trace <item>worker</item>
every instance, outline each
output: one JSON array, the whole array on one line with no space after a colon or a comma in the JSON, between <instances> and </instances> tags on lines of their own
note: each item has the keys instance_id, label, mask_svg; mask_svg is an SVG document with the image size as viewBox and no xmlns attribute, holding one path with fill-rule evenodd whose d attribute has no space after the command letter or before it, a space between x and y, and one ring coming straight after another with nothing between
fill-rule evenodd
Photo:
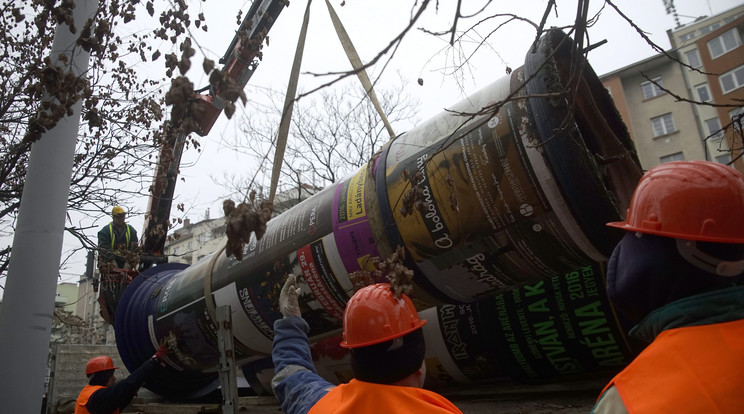
<instances>
[{"instance_id":1,"label":"worker","mask_svg":"<svg viewBox=\"0 0 744 414\"><path fill-rule=\"evenodd\" d=\"M613 251L607 268L607 294L621 319L634 324L629 335L650 344L605 387L593 409L593 413L731 413L744 411L744 228L744 175L725 165L704 161L681 161L662 164L649 170L640 180L634 192L624 221L607 224L627 232Z\"/></svg>"},{"instance_id":2,"label":"worker","mask_svg":"<svg viewBox=\"0 0 744 414\"><path fill-rule=\"evenodd\" d=\"M280 292L279 307L283 317L274 323L275 336L273 342L272 358L275 366L275 375L272 380L272 387L283 411L288 414L301 413L315 414L332 412L337 413L462 413L459 409L444 397L423 388L426 371L424 360L425 346L422 327L427 320L420 320L412 302L405 294L395 297L388 284L378 284L365 287L356 292L347 304L343 319L343 340L340 345L350 350L351 367L354 378L348 383L336 386L319 376L312 363L307 333L309 327L301 315L298 300L299 291L295 275L290 274Z\"/></svg>"},{"instance_id":3,"label":"worker","mask_svg":"<svg viewBox=\"0 0 744 414\"><path fill-rule=\"evenodd\" d=\"M122 206L116 206L111 210L112 222L102 228L98 233L99 263L115 263L115 267L120 268L124 268L127 261L123 250L133 251L137 248L138 242L136 230L130 225L125 222L126 212Z\"/></svg>"},{"instance_id":4,"label":"worker","mask_svg":"<svg viewBox=\"0 0 744 414\"><path fill-rule=\"evenodd\" d=\"M105 414L118 413L126 407L134 397L141 386L155 370L158 364L164 365L164 357L170 352L168 346L162 344L151 358L146 361L126 378L116 383L114 371L119 367L114 367L112 359L107 356L97 356L88 361L85 372L89 380L87 385L81 391L76 402L74 414Z\"/></svg>"}]
</instances>

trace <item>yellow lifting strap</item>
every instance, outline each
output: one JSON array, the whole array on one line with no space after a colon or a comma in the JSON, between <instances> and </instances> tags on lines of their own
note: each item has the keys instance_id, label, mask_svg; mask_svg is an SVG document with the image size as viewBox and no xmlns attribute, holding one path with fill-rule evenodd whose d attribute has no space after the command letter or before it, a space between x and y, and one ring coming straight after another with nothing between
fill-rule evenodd
<instances>
[{"instance_id":1,"label":"yellow lifting strap","mask_svg":"<svg viewBox=\"0 0 744 414\"><path fill-rule=\"evenodd\" d=\"M386 116L381 107L374 91L373 86L353 45L349 36L329 1L325 0L333 24L340 41L352 66L370 99L381 118L388 132L391 139L396 136Z\"/></svg>"},{"instance_id":2,"label":"yellow lifting strap","mask_svg":"<svg viewBox=\"0 0 744 414\"><path fill-rule=\"evenodd\" d=\"M273 201L275 196L284 155L298 82L309 18L311 0L309 0L306 9L302 26L297 45L284 105L277 138L272 174L269 201ZM336 32L350 62L372 103L380 116L391 139L396 136L386 116L381 107L374 91L373 86L353 45L347 33L330 2L326 0L327 7Z\"/></svg>"},{"instance_id":3,"label":"yellow lifting strap","mask_svg":"<svg viewBox=\"0 0 744 414\"><path fill-rule=\"evenodd\" d=\"M285 96L285 100L277 138L275 154L272 173L269 201L273 202L275 196L285 151L286 145L297 87L300 68L304 51L304 47L309 19L310 7L312 0L309 0L306 9L302 26L297 45L288 87Z\"/></svg>"}]
</instances>

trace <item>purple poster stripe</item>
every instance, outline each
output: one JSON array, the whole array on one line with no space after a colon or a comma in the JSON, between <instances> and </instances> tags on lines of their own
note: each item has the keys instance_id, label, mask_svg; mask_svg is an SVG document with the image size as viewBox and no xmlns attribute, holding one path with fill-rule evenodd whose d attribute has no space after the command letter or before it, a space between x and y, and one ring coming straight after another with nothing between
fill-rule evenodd
<instances>
[{"instance_id":1,"label":"purple poster stripe","mask_svg":"<svg viewBox=\"0 0 744 414\"><path fill-rule=\"evenodd\" d=\"M333 218L333 232L339 255L348 273L362 269L362 265L373 257L379 256L364 206L364 193L366 189L363 170L337 187L334 199ZM357 195L349 198L349 193ZM366 270L372 270L368 266ZM359 205L360 199L363 204Z\"/></svg>"}]
</instances>

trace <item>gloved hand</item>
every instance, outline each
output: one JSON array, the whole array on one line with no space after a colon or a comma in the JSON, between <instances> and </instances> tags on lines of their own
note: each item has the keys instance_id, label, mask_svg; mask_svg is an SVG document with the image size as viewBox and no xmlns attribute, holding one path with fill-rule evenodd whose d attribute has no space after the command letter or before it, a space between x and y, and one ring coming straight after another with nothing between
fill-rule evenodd
<instances>
[{"instance_id":1,"label":"gloved hand","mask_svg":"<svg viewBox=\"0 0 744 414\"><path fill-rule=\"evenodd\" d=\"M171 351L169 347L167 345L167 341L164 340L160 342L160 346L155 353L152 358L162 364L164 361L164 357L170 353Z\"/></svg>"},{"instance_id":2,"label":"gloved hand","mask_svg":"<svg viewBox=\"0 0 744 414\"><path fill-rule=\"evenodd\" d=\"M301 317L301 311L300 311L298 299L301 289L296 287L297 280L295 274L289 274L281 290L279 300L279 310L284 317L294 316Z\"/></svg>"}]
</instances>

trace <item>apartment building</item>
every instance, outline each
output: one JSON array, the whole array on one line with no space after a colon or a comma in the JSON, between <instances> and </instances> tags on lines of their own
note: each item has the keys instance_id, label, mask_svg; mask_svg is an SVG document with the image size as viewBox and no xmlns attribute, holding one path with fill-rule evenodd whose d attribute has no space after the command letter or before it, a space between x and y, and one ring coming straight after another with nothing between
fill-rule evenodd
<instances>
[{"instance_id":1,"label":"apartment building","mask_svg":"<svg viewBox=\"0 0 744 414\"><path fill-rule=\"evenodd\" d=\"M169 237L164 249L170 263L176 263L193 264L224 246L226 241L225 232L225 217L214 219L205 219L199 222L192 224L189 219L185 219L181 228L174 231Z\"/></svg>"},{"instance_id":2,"label":"apartment building","mask_svg":"<svg viewBox=\"0 0 744 414\"><path fill-rule=\"evenodd\" d=\"M664 162L679 160L703 159L731 165L744 173L744 160L738 159L742 151L742 131L735 121L743 111L741 102L744 98L744 48L742 44L744 29L744 4L712 17L702 17L667 32L672 48L666 52L632 64L600 77L613 99L634 140L642 166L647 169Z\"/></svg>"},{"instance_id":3,"label":"apartment building","mask_svg":"<svg viewBox=\"0 0 744 414\"><path fill-rule=\"evenodd\" d=\"M75 313L76 309L76 304L78 297L78 287L77 283L63 282L56 285L55 307L60 307L69 312Z\"/></svg>"}]
</instances>

